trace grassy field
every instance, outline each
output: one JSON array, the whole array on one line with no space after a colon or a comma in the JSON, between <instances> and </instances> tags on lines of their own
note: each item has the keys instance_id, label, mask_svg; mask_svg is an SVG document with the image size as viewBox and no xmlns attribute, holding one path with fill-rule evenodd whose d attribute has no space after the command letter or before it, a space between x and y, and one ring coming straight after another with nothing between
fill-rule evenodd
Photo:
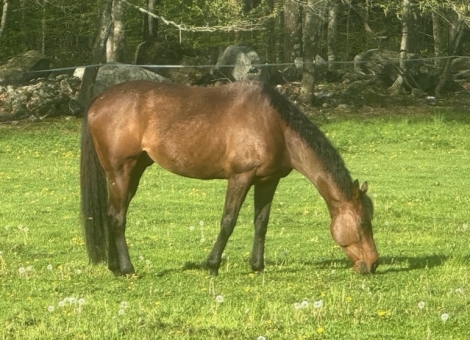
<instances>
[{"instance_id":1,"label":"grassy field","mask_svg":"<svg viewBox=\"0 0 470 340\"><path fill-rule=\"evenodd\" d=\"M217 234L225 188L225 181L196 181L174 176L155 166L144 175L138 194L131 205L127 235L131 254L138 274L132 278L116 278L103 266L88 265L79 219L78 201L79 120L57 120L35 124L0 125L0 339L355 339L470 339L470 134L469 113L438 110L430 114L368 117L355 116L324 122L320 125L343 155L354 178L369 181L369 192L375 204L374 232L382 263L375 276L361 276L352 271L350 263L330 237L326 206L310 183L296 172L282 181L276 193L267 241L266 257L267 269L264 275L251 274L248 262L252 239L252 199L248 197L233 235L227 247L219 276L214 278L192 264L204 261Z\"/></svg>"}]
</instances>

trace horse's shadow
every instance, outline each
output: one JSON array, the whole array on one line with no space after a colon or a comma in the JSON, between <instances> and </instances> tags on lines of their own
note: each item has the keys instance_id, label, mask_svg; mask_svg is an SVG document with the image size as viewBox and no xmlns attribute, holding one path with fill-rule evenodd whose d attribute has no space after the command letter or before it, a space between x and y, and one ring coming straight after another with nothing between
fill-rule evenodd
<instances>
[{"instance_id":1,"label":"horse's shadow","mask_svg":"<svg viewBox=\"0 0 470 340\"><path fill-rule=\"evenodd\" d=\"M208 270L206 263L204 262L196 263L198 262L187 262L180 268L165 269L158 272L156 274L157 277L162 277L166 275L171 273L184 271L193 270Z\"/></svg>"},{"instance_id":2,"label":"horse's shadow","mask_svg":"<svg viewBox=\"0 0 470 340\"><path fill-rule=\"evenodd\" d=\"M377 270L376 274L381 275L394 272L405 272L423 269L429 269L441 266L451 257L447 255L432 254L415 257L403 256L385 256L380 258L379 263L380 265ZM341 268L347 269L351 267L351 262L346 258L315 261L302 261L303 265L310 267L315 267L320 269ZM182 267L178 268L167 269L157 272L156 276L161 277L171 273L192 270L207 270L206 262L186 262ZM266 262L267 266L275 266L276 263L267 259ZM470 262L470 255L464 258L464 262Z\"/></svg>"},{"instance_id":3,"label":"horse's shadow","mask_svg":"<svg viewBox=\"0 0 470 340\"><path fill-rule=\"evenodd\" d=\"M429 254L431 255L426 255L414 257L404 256L388 256L380 257L379 264L376 274L384 274L394 272L405 272L422 269L429 269L441 266L451 257L447 255ZM317 261L313 261L312 265L324 268L346 268L352 266L349 260L345 258L342 259L338 259ZM380 269L384 266L388 266L384 269ZM465 260L470 260L470 257Z\"/></svg>"}]
</instances>

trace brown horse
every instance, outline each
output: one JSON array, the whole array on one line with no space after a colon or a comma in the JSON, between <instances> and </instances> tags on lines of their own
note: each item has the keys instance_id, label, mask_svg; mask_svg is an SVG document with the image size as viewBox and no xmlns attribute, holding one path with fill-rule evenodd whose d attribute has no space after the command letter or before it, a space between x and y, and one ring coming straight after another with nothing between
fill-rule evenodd
<instances>
[{"instance_id":1,"label":"brown horse","mask_svg":"<svg viewBox=\"0 0 470 340\"><path fill-rule=\"evenodd\" d=\"M290 102L268 85L257 82L238 82L219 87L203 88L144 81L135 81L118 84L104 91L93 100L83 121L81 145L81 208L89 259L94 263L108 260L108 268L117 275L134 273L125 238L126 215L129 204L137 190L140 178L147 167L155 163L178 175L200 179L228 179L228 184L219 235L205 265L213 275L217 275L223 250L235 226L240 209L250 187L254 184L254 239L250 264L254 271L262 271L264 267L264 245L272 199L280 179L296 169L313 183L327 204L331 218L330 230L333 237L353 263L355 270L363 274L374 273L378 264L378 256L373 236L371 221L373 213L372 203L366 194L367 181L360 187L357 180L353 182L340 155L320 130Z\"/></svg>"}]
</instances>

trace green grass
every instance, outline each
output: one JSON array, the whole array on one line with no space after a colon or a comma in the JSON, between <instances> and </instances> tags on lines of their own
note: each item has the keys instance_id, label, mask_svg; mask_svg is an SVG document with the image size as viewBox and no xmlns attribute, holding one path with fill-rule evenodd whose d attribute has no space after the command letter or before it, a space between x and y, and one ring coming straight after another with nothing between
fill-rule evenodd
<instances>
[{"instance_id":1,"label":"green grass","mask_svg":"<svg viewBox=\"0 0 470 340\"><path fill-rule=\"evenodd\" d=\"M441 111L430 115L341 118L321 125L341 153L355 178L369 181L369 193L375 204L374 232L382 263L375 276L361 276L352 271L350 263L331 238L328 230L329 218L325 205L312 185L296 172L282 181L276 193L268 234L266 254L267 271L263 276L250 273L248 262L252 239L252 196L247 197L236 229L227 246L219 277L214 278L192 265L205 259L217 234L225 188L225 181L196 181L175 176L155 166L145 173L139 191L130 208L127 237L138 275L133 278L115 278L105 267L88 265L79 221L78 200L79 121L56 120L37 124L0 126L0 339L256 339L260 336L270 339L470 339L470 166L470 125L465 113ZM446 322L440 318L445 312L449 316ZM216 302L217 295L223 296L223 302Z\"/></svg>"}]
</instances>

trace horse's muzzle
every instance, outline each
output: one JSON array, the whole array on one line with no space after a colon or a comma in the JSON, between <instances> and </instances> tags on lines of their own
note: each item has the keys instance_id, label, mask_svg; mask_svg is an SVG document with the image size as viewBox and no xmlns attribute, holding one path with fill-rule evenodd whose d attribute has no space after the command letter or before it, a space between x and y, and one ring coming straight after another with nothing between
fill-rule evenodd
<instances>
[{"instance_id":1,"label":"horse's muzzle","mask_svg":"<svg viewBox=\"0 0 470 340\"><path fill-rule=\"evenodd\" d=\"M361 261L357 267L357 269L356 269L359 273L364 275L367 274L373 274L375 273L378 266L378 261L375 262L370 265L370 267L368 267L366 263L363 261Z\"/></svg>"}]
</instances>

